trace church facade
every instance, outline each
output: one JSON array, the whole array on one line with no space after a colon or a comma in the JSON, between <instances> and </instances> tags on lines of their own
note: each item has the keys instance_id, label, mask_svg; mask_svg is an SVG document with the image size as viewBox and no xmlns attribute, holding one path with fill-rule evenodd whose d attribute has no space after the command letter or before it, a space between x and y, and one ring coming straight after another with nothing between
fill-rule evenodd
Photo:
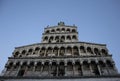
<instances>
[{"instance_id":1,"label":"church facade","mask_svg":"<svg viewBox=\"0 0 120 81\"><path fill-rule=\"evenodd\" d=\"M58 81L62 80L69 81L71 80L76 81L102 81L100 80L107 81L120 81L120 76L118 72L111 54L108 51L106 44L101 44L86 42L82 42L78 40L78 33L77 28L75 25L71 26L67 25L66 26L64 22L59 22L57 26L53 26L47 27L44 30L43 36L42 37L42 41L43 42L34 44L17 47L15 49L12 56L8 58L8 60L3 71L2 72L0 77L1 81L37 81L41 80L50 81L50 80L54 81L54 80Z\"/></svg>"}]
</instances>

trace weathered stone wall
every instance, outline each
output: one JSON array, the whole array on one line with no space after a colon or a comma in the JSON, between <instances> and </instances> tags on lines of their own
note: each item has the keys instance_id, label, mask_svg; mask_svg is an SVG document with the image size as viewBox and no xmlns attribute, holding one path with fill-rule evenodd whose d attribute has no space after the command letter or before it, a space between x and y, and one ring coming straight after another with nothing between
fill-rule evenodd
<instances>
[{"instance_id":1,"label":"weathered stone wall","mask_svg":"<svg viewBox=\"0 0 120 81\"><path fill-rule=\"evenodd\" d=\"M120 81L120 78L85 78L81 79L6 79L0 80L1 81Z\"/></svg>"}]
</instances>

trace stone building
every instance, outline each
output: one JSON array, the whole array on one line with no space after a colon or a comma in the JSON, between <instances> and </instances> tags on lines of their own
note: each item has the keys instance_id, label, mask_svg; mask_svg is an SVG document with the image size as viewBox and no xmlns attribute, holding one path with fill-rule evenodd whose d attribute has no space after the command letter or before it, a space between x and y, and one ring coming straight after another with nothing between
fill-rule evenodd
<instances>
[{"instance_id":1,"label":"stone building","mask_svg":"<svg viewBox=\"0 0 120 81\"><path fill-rule=\"evenodd\" d=\"M100 80L107 81L120 81L120 75L119 75L113 59L112 60L112 56L108 51L106 44L99 44L86 42L82 42L78 40L78 33L77 28L75 25L71 26L67 25L66 26L64 22L59 22L57 26L46 27L43 34L41 43L39 43L28 45L17 47L15 49L12 56L8 58L8 60L3 71L2 71L0 79L2 80L0 81L29 81L36 81L43 80L48 81L53 80L51 81L57 80L55 81L63 80L70 81L70 79L73 79L73 81L102 81Z\"/></svg>"}]
</instances>

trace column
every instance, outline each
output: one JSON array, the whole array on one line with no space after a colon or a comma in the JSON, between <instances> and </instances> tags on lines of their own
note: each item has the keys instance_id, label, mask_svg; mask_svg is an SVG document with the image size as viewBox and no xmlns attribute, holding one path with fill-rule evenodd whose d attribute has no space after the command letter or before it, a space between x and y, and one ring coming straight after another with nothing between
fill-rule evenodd
<instances>
[{"instance_id":1,"label":"column","mask_svg":"<svg viewBox=\"0 0 120 81\"><path fill-rule=\"evenodd\" d=\"M66 72L67 70L67 63L65 63L64 68L65 76L67 76Z\"/></svg>"},{"instance_id":2,"label":"column","mask_svg":"<svg viewBox=\"0 0 120 81\"><path fill-rule=\"evenodd\" d=\"M60 48L58 48L58 57L60 53Z\"/></svg>"},{"instance_id":3,"label":"column","mask_svg":"<svg viewBox=\"0 0 120 81\"><path fill-rule=\"evenodd\" d=\"M46 57L46 55L47 49L45 49L44 53L44 57Z\"/></svg>"},{"instance_id":4,"label":"column","mask_svg":"<svg viewBox=\"0 0 120 81\"><path fill-rule=\"evenodd\" d=\"M79 56L81 56L80 48L78 46Z\"/></svg>"},{"instance_id":5,"label":"column","mask_svg":"<svg viewBox=\"0 0 120 81\"><path fill-rule=\"evenodd\" d=\"M93 71L90 63L89 62L90 74L94 73L93 72Z\"/></svg>"},{"instance_id":6,"label":"column","mask_svg":"<svg viewBox=\"0 0 120 81\"><path fill-rule=\"evenodd\" d=\"M34 72L35 72L35 68L37 64L37 62L34 62L33 71Z\"/></svg>"},{"instance_id":7,"label":"column","mask_svg":"<svg viewBox=\"0 0 120 81\"><path fill-rule=\"evenodd\" d=\"M41 66L41 71L40 71L42 74L44 67L44 62L40 62L42 63Z\"/></svg>"},{"instance_id":8,"label":"column","mask_svg":"<svg viewBox=\"0 0 120 81\"><path fill-rule=\"evenodd\" d=\"M99 64L97 62L97 66L100 76L101 74L102 76L101 71Z\"/></svg>"},{"instance_id":9,"label":"column","mask_svg":"<svg viewBox=\"0 0 120 81\"><path fill-rule=\"evenodd\" d=\"M48 68L48 76L51 76L51 69L52 63L50 61Z\"/></svg>"},{"instance_id":10,"label":"column","mask_svg":"<svg viewBox=\"0 0 120 81\"><path fill-rule=\"evenodd\" d=\"M73 63L73 77L75 74L74 75L75 72L75 63Z\"/></svg>"},{"instance_id":11,"label":"column","mask_svg":"<svg viewBox=\"0 0 120 81\"><path fill-rule=\"evenodd\" d=\"M83 76L83 66L84 65L80 64L81 70L81 76Z\"/></svg>"},{"instance_id":12,"label":"column","mask_svg":"<svg viewBox=\"0 0 120 81\"><path fill-rule=\"evenodd\" d=\"M73 53L74 53L73 46L72 48L72 56L74 56Z\"/></svg>"},{"instance_id":13,"label":"column","mask_svg":"<svg viewBox=\"0 0 120 81\"><path fill-rule=\"evenodd\" d=\"M56 76L58 76L59 70L59 64L57 64L57 70L56 74L57 72Z\"/></svg>"}]
</instances>

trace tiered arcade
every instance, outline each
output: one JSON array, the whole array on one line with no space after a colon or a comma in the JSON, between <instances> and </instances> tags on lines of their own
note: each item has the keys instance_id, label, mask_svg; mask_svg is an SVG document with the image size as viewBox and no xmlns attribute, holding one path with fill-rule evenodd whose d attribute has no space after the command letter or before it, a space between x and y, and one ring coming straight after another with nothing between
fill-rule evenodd
<instances>
[{"instance_id":1,"label":"tiered arcade","mask_svg":"<svg viewBox=\"0 0 120 81\"><path fill-rule=\"evenodd\" d=\"M8 62L6 63L3 76L27 76L36 76L40 77L44 76L53 77L58 76L56 77L63 76L61 77L68 76L97 76L110 75L114 75L118 74L117 70L111 54L109 54L108 49L107 49L105 44L100 44L84 42L79 42L78 37L77 27L73 25L74 26L68 26L63 23L65 22L62 22L58 23L58 26L46 27L44 33L43 32L42 42L40 43L34 44L18 47L16 47L14 51L12 56L10 57L9 58Z\"/></svg>"}]
</instances>

